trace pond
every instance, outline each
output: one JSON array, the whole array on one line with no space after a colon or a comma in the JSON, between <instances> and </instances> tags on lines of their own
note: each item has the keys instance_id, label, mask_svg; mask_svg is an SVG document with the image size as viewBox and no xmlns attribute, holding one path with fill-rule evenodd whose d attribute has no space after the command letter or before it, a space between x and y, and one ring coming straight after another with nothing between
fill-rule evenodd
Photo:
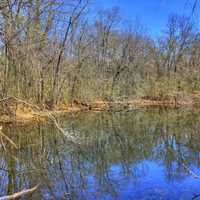
<instances>
[{"instance_id":1,"label":"pond","mask_svg":"<svg viewBox=\"0 0 200 200\"><path fill-rule=\"evenodd\" d=\"M177 110L145 109L128 112L113 112L85 113L69 114L63 117L59 118L59 125L64 129L66 134L61 133L51 121L44 123L36 123L29 125L11 125L3 126L3 132L17 145L18 149L2 136L0 138L0 196L8 195L39 184L38 189L33 193L23 197L23 199L42 199L46 200L57 199L84 200L181 200L200 199L200 178L194 176L200 176L200 113L188 110Z\"/></svg>"}]
</instances>

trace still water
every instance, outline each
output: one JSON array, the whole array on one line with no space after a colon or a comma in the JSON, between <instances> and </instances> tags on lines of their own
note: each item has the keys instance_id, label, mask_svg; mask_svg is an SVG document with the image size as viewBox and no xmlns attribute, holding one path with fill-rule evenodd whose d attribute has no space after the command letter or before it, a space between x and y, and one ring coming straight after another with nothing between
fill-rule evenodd
<instances>
[{"instance_id":1,"label":"still water","mask_svg":"<svg viewBox=\"0 0 200 200\"><path fill-rule=\"evenodd\" d=\"M185 200L200 199L200 179L194 177L194 174L200 176L200 113L192 111L147 109L149 110L136 110L131 112L99 113L88 113L70 114L59 119L59 124L64 129L66 134L60 133L52 122L41 123L23 126L17 125L8 125L3 127L3 132L13 140L19 149L17 149L2 136L0 140L0 196L11 194L26 188L31 188L40 183L37 191L22 198L22 199L45 200L57 199L82 200L177 200Z\"/></svg>"}]
</instances>

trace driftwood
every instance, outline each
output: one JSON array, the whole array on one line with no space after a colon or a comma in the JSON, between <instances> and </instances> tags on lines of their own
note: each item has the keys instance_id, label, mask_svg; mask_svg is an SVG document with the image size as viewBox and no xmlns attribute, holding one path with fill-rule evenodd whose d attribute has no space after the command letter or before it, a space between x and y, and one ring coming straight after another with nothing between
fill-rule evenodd
<instances>
[{"instance_id":1,"label":"driftwood","mask_svg":"<svg viewBox=\"0 0 200 200\"><path fill-rule=\"evenodd\" d=\"M19 192L15 193L14 194L2 197L0 197L0 200L14 200L28 194L32 193L36 190L38 190L36 189L40 186L38 185L30 189L25 189Z\"/></svg>"}]
</instances>

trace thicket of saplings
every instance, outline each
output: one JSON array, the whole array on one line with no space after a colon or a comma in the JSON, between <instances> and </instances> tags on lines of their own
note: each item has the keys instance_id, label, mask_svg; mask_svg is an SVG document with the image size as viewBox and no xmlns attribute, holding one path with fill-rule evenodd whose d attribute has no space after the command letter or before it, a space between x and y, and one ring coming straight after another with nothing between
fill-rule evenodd
<instances>
[{"instance_id":1,"label":"thicket of saplings","mask_svg":"<svg viewBox=\"0 0 200 200\"><path fill-rule=\"evenodd\" d=\"M86 102L97 100L111 101L115 100L130 99L145 97L154 98L161 98L174 93L181 92L191 92L200 90L200 34L198 25L193 16L179 16L175 14L171 15L166 23L166 27L163 28L162 36L152 37L140 23L138 19L134 23L127 20L122 19L117 8L106 10L102 10L95 13L91 11L92 4L86 0L69 0L65 1L45 0L2 0L0 4L0 92L1 98L12 96L22 99L35 104L41 105L45 104L52 107L61 102L71 102L75 101Z\"/></svg>"}]
</instances>

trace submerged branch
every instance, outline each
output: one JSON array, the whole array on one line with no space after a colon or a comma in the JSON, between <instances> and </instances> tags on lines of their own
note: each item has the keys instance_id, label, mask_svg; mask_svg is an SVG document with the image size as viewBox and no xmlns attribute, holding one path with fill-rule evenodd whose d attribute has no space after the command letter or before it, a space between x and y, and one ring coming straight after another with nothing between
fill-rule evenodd
<instances>
[{"instance_id":1,"label":"submerged branch","mask_svg":"<svg viewBox=\"0 0 200 200\"><path fill-rule=\"evenodd\" d=\"M43 109L44 113L45 112L44 116L46 116L50 119L51 119L57 129L72 142L74 143L78 143L77 140L77 138L72 135L68 134L67 133L59 124L57 120L51 112L46 109ZM11 96L8 97L4 99L1 100L3 100L12 99L29 107L36 110L39 113L35 113L37 116L37 114L41 116L43 114L39 114L41 113L41 108L34 104L28 102L17 97ZM6 135L1 132L0 133L1 134L16 148L17 148L17 147L11 139L6 136Z\"/></svg>"},{"instance_id":2,"label":"submerged branch","mask_svg":"<svg viewBox=\"0 0 200 200\"><path fill-rule=\"evenodd\" d=\"M19 192L15 193L14 194L2 197L0 197L0 200L13 200L21 197L28 194L32 193L36 190L38 189L39 185L40 184L37 185L34 187L30 189L25 189Z\"/></svg>"},{"instance_id":3,"label":"submerged branch","mask_svg":"<svg viewBox=\"0 0 200 200\"><path fill-rule=\"evenodd\" d=\"M3 130L0 130L0 135L2 135L12 146L16 149L18 149L17 145L7 136L1 131Z\"/></svg>"},{"instance_id":4,"label":"submerged branch","mask_svg":"<svg viewBox=\"0 0 200 200\"><path fill-rule=\"evenodd\" d=\"M183 157L182 155L181 159L181 163L182 165L185 169L193 178L200 179L200 176L198 175L187 166ZM179 155L175 154L177 162L178 162L178 156Z\"/></svg>"},{"instance_id":5,"label":"submerged branch","mask_svg":"<svg viewBox=\"0 0 200 200\"><path fill-rule=\"evenodd\" d=\"M195 173L183 162L182 164L183 166L193 178L200 179L200 176Z\"/></svg>"}]
</instances>

